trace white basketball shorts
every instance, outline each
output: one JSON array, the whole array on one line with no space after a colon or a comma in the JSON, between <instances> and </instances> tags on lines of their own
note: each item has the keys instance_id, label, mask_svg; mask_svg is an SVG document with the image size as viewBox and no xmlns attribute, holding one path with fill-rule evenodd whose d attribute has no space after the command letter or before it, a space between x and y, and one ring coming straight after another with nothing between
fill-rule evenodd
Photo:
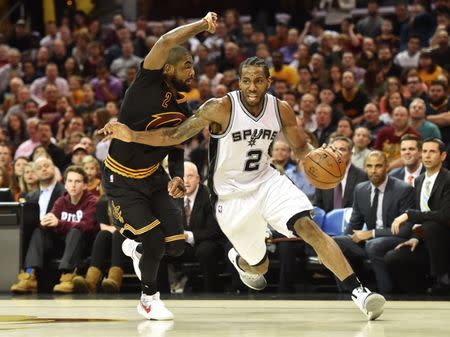
<instances>
[{"instance_id":1,"label":"white basketball shorts","mask_svg":"<svg viewBox=\"0 0 450 337\"><path fill-rule=\"evenodd\" d=\"M280 175L278 171L274 170L274 173L271 178L264 182L254 191L238 197L229 197L225 199L219 196L215 209L218 222L221 228L241 257L245 259L250 265L256 265L263 259L266 253L266 247L265 238L266 230L268 223L276 231L288 237L293 237L292 231L288 229L287 224L290 219L297 214L306 211L312 210L313 206L305 194L289 180L286 176Z\"/></svg>"}]
</instances>

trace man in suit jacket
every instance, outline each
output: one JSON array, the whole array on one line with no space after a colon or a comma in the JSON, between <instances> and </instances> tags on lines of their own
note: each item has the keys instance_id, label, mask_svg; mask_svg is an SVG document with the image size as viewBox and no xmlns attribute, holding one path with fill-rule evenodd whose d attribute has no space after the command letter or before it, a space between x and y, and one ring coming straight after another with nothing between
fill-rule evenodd
<instances>
[{"instance_id":1,"label":"man in suit jacket","mask_svg":"<svg viewBox=\"0 0 450 337\"><path fill-rule=\"evenodd\" d=\"M388 174L391 176L401 180L414 187L414 180L421 174L425 172L425 168L422 163L421 158L421 152L422 142L417 136L409 134L405 134L401 139L400 146L400 156L403 163L403 166L392 171Z\"/></svg>"},{"instance_id":2,"label":"man in suit jacket","mask_svg":"<svg viewBox=\"0 0 450 337\"><path fill-rule=\"evenodd\" d=\"M431 294L450 294L450 172L441 165L446 158L445 145L440 139L431 138L424 141L422 149L422 160L427 172L416 179L415 207L409 209L395 219L391 227L393 234L398 233L405 227L405 223L411 223L415 224L416 233L422 232L429 259L430 272L434 279L434 283L431 289ZM391 261L397 266L397 262L409 264L412 258L418 262L422 260L421 254L419 240L416 235L402 245L397 246L391 257ZM402 269L405 273L399 283L403 284L410 277L414 274L414 267L407 270ZM403 256L403 259L395 259L395 255Z\"/></svg>"},{"instance_id":3,"label":"man in suit jacket","mask_svg":"<svg viewBox=\"0 0 450 337\"><path fill-rule=\"evenodd\" d=\"M371 260L377 283L380 292L387 293L393 290L393 284L384 262L384 254L406 240L411 232L411 226L405 226L400 233L393 235L389 227L395 218L413 205L413 188L400 180L387 176L388 161L385 154L380 151L372 151L366 159L366 170L370 181L359 183L355 189L353 210L350 221L345 230L345 235L336 237L336 241L349 261L354 266L358 266L367 258ZM363 230L364 223L368 229Z\"/></svg>"},{"instance_id":4,"label":"man in suit jacket","mask_svg":"<svg viewBox=\"0 0 450 337\"><path fill-rule=\"evenodd\" d=\"M346 163L346 171L344 177L339 185L335 188L326 190L316 189L315 198L315 206L324 209L327 213L334 209L351 207L353 203L354 189L357 184L367 180L367 174L352 164L351 162L353 143L349 138L343 136L339 136L333 139L332 146L340 151L343 159Z\"/></svg>"},{"instance_id":5,"label":"man in suit jacket","mask_svg":"<svg viewBox=\"0 0 450 337\"><path fill-rule=\"evenodd\" d=\"M22 253L24 258L26 253L31 235L33 231L39 224L40 220L42 220L45 215L51 211L56 200L65 193L65 189L64 185L56 180L55 175L55 167L51 159L46 157L38 157L34 163L34 167L39 183L39 188L35 191L27 194L25 197L26 203L33 204L36 206L31 205L29 209L37 209L38 212L32 222L24 224L23 242Z\"/></svg>"},{"instance_id":6,"label":"man in suit jacket","mask_svg":"<svg viewBox=\"0 0 450 337\"><path fill-rule=\"evenodd\" d=\"M183 260L197 260L200 264L204 281L204 291L209 292L218 291L218 261L224 260L223 235L215 218L209 198L209 191L207 187L200 183L200 178L196 165L190 162L185 162L184 167L184 179L186 191L184 201L186 249L181 258Z\"/></svg>"}]
</instances>

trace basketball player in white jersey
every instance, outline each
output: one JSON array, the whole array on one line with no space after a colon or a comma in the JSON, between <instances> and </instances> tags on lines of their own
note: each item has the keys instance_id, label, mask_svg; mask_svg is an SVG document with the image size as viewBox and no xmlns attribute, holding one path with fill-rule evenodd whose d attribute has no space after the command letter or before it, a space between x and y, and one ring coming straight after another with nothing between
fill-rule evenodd
<instances>
[{"instance_id":1,"label":"basketball player in white jersey","mask_svg":"<svg viewBox=\"0 0 450 337\"><path fill-rule=\"evenodd\" d=\"M211 134L209 154L210 163L209 186L212 193L212 201L220 227L234 246L227 255L239 273L242 281L252 289L261 290L267 285L264 276L268 269L269 261L266 253L265 234L267 224L286 236L298 235L315 249L320 259L344 284L352 293L352 297L357 305L367 316L370 321L382 315L385 298L363 287L356 276L334 240L327 236L311 218L312 206L305 194L301 191L287 178L270 166L268 150L270 144L281 130L299 160L311 149L305 140L304 130L298 128L294 112L287 102L282 101L267 93L270 83L269 69L263 59L252 57L241 63L239 71L239 89L221 98L211 99L203 104L194 115L176 127L162 128L150 131L133 131L125 125L117 122L110 122L101 131L109 138L116 138L126 142L132 142L156 146L168 146L180 144L201 131L204 127L209 126Z\"/></svg>"}]
</instances>

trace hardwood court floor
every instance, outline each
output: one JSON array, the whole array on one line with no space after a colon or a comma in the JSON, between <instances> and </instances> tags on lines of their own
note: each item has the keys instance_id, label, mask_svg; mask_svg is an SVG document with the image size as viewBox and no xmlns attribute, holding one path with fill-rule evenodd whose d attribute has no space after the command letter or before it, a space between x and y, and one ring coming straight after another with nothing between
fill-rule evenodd
<instances>
[{"instance_id":1,"label":"hardwood court floor","mask_svg":"<svg viewBox=\"0 0 450 337\"><path fill-rule=\"evenodd\" d=\"M172 337L176 336L189 337L235 337L240 336L251 337L274 336L306 336L379 337L450 336L450 302L404 301L391 301L387 303L385 311L380 320L367 322L361 312L349 301L272 300L244 300L240 299L222 300L165 300L166 305L172 310L176 317L174 322L144 321L136 312L136 300L122 299L82 299L56 298L52 300L44 299L0 298L0 337L28 336L37 337L84 337L93 336L116 337Z\"/></svg>"}]
</instances>

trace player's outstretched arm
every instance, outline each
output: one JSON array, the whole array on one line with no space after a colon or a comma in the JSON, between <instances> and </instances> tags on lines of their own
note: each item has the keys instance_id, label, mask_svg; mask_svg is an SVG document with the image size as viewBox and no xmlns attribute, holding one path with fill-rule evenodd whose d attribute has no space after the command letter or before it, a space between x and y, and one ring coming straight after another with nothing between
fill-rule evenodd
<instances>
[{"instance_id":1,"label":"player's outstretched arm","mask_svg":"<svg viewBox=\"0 0 450 337\"><path fill-rule=\"evenodd\" d=\"M182 44L190 38L204 31L207 31L211 33L215 33L217 18L217 14L213 12L208 12L204 18L196 22L178 27L164 34L155 44L144 60L143 68L152 70L161 69L166 62L170 49L177 45Z\"/></svg>"},{"instance_id":2,"label":"player's outstretched arm","mask_svg":"<svg viewBox=\"0 0 450 337\"><path fill-rule=\"evenodd\" d=\"M282 125L283 126L282 130L290 146L298 160L303 160L306 154L314 148L309 144L306 139L306 135L303 129L298 127L295 116L294 112L288 103L284 101L278 100L278 104L279 108Z\"/></svg>"},{"instance_id":3,"label":"player's outstretched arm","mask_svg":"<svg viewBox=\"0 0 450 337\"><path fill-rule=\"evenodd\" d=\"M195 114L176 127L167 127L149 131L134 131L124 124L115 121L109 122L98 132L105 135L107 140L114 138L127 142L133 142L153 146L170 146L180 144L199 133L202 129L211 124L227 125L226 112L229 107L229 101L225 98L219 98L209 100L199 107Z\"/></svg>"}]
</instances>

